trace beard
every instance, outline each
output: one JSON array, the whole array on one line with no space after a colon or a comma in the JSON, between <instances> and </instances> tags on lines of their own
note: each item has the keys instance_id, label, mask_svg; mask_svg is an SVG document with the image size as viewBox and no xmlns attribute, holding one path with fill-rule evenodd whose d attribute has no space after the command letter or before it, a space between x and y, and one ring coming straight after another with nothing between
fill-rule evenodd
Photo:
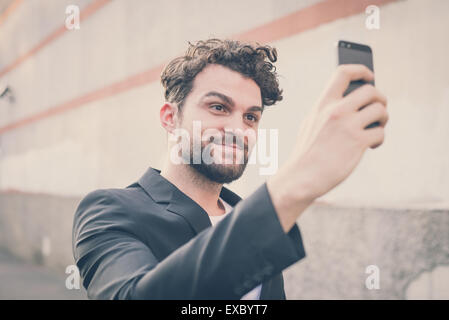
<instances>
[{"instance_id":1,"label":"beard","mask_svg":"<svg viewBox=\"0 0 449 320\"><path fill-rule=\"evenodd\" d=\"M248 161L248 147L246 144L243 149L243 163L235 163L236 161L233 163L219 163L213 162L209 164L205 162L201 159L200 163L194 163L193 159L194 159L195 149L191 145L190 152L190 158L189 165L193 168L199 173L208 179L214 182L222 184L225 183L229 183L238 179L241 177L247 165ZM210 147L210 142L201 142L201 156L206 148ZM237 158L234 149L233 158L234 160ZM217 148L212 151L217 153Z\"/></svg>"}]
</instances>

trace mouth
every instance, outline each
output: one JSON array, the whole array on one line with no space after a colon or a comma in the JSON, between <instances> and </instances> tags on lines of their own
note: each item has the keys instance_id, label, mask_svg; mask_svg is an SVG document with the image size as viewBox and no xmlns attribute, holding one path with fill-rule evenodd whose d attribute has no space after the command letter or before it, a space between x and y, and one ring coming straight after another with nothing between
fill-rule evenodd
<instances>
[{"instance_id":1,"label":"mouth","mask_svg":"<svg viewBox=\"0 0 449 320\"><path fill-rule=\"evenodd\" d=\"M239 146L238 144L231 143L225 144L227 143L213 143L215 150L213 156L216 159L217 163L223 164L223 159L226 159L224 164L232 164L232 165L244 163L245 159L245 153L244 148Z\"/></svg>"},{"instance_id":2,"label":"mouth","mask_svg":"<svg viewBox=\"0 0 449 320\"><path fill-rule=\"evenodd\" d=\"M229 138L222 139L218 139L214 140L213 136L212 136L208 138L209 142L214 144L220 146L227 148L231 148L237 150L243 150L248 147L244 145L244 141L236 138L234 139L235 138L227 139ZM219 143L219 141L222 141L222 143Z\"/></svg>"}]
</instances>

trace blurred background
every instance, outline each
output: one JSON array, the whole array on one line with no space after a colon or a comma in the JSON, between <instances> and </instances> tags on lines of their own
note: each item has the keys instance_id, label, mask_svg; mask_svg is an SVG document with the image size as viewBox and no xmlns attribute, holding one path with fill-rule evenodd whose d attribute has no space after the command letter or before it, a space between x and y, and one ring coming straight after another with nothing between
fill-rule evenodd
<instances>
[{"instance_id":1,"label":"blurred background","mask_svg":"<svg viewBox=\"0 0 449 320\"><path fill-rule=\"evenodd\" d=\"M277 67L285 100L264 112L261 127L279 130L279 167L287 159L301 122L314 105L337 64L336 43L340 39L369 44L373 50L376 85L387 96L390 119L382 148L367 151L354 173L343 183L315 203L298 219L308 257L284 271L287 299L449 299L449 293L449 18L449 2L445 0L301 0L193 1L133 0L0 0L0 299L86 299L84 288L68 290L66 268L74 263L71 244L72 221L76 207L83 196L97 188L123 188L140 178L149 166L160 168L166 156L166 135L159 122L159 109L164 101L159 76L164 64L184 51L188 42L214 37L256 41L273 45L279 50ZM245 198L268 177L260 175L258 165L249 165L243 177L228 187ZM77 29L77 7L81 16ZM366 10L371 4L379 10Z\"/></svg>"}]
</instances>

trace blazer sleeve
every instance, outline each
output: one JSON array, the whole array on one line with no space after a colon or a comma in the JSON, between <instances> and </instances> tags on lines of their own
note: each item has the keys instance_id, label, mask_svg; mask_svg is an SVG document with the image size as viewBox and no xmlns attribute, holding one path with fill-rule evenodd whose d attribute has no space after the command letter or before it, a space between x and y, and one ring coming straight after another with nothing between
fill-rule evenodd
<instances>
[{"instance_id":1,"label":"blazer sleeve","mask_svg":"<svg viewBox=\"0 0 449 320\"><path fill-rule=\"evenodd\" d=\"M73 230L73 253L89 298L104 299L238 299L261 283L266 281L294 263L305 257L305 252L300 232L296 223L287 234L282 229L265 183L247 198L238 202L233 211L213 227L207 228L159 262L151 250L151 244L144 244L134 232L135 227L130 219L126 217L126 208L107 190L98 190L90 193L82 200L75 214Z\"/></svg>"}]
</instances>

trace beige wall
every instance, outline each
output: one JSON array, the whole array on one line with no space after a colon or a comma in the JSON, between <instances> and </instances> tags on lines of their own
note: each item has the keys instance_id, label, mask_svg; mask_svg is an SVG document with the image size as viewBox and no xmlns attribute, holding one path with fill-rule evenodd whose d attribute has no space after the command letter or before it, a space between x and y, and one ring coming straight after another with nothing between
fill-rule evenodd
<instances>
[{"instance_id":1,"label":"beige wall","mask_svg":"<svg viewBox=\"0 0 449 320\"><path fill-rule=\"evenodd\" d=\"M383 148L368 152L353 175L324 199L331 201L346 201L376 205L406 205L423 202L438 205L449 200L449 152L447 147L449 110L449 65L445 60L449 52L449 43L444 41L449 24L445 17L449 4L443 0L421 1L397 1L380 7L380 30L369 30L364 27L366 16L363 12L272 43L280 50L278 67L285 92L285 100L267 112L263 120L263 127L279 129L280 165L286 159L301 121L314 103L336 64L334 42L341 38L367 43L373 47L377 86L388 96L391 120ZM5 125L165 62L183 50L187 42L211 36L228 36L268 22L313 2L286 1L282 6L276 6L274 1L260 2L231 2L226 5L209 1L197 1L192 4L142 1L137 4L126 1L115 1L107 5L81 24L81 30L68 32L2 78L14 88L17 100L14 105L3 105L0 109L0 125ZM163 101L159 82L154 82L5 133L1 137L1 189L13 188L26 191L68 195L81 195L94 188L126 185L138 177L148 165L161 166L161 153L165 151L165 135L159 124L157 111ZM66 2L57 1L45 6L34 0L21 6L1 27L1 66L6 65L63 21ZM246 195L267 177L258 175L258 169L250 167L246 176L234 185L237 190ZM81 10L89 1L79 1Z\"/></svg>"},{"instance_id":2,"label":"beige wall","mask_svg":"<svg viewBox=\"0 0 449 320\"><path fill-rule=\"evenodd\" d=\"M279 54L278 69L285 99L264 114L261 127L279 129L279 166L286 160L302 120L314 104L336 65L336 41L343 39L370 44L373 48L376 84L388 97L390 117L385 143L381 148L368 151L352 176L322 199L332 205L313 208L299 220L304 233L309 259L287 271L288 280L298 286L287 287L288 296L298 298L323 297L401 298L419 295L422 284L407 286L422 272L431 270L438 264L448 264L447 223L449 204L449 62L449 43L447 39L449 2L444 0L406 0L380 6L380 30L365 29L366 14L361 13L320 25L316 28L275 41ZM165 157L166 137L157 117L163 100L160 82L154 81L2 133L0 139L0 237L2 244L19 255L32 259L41 248L42 238L50 239L53 251L44 263L60 267L71 263L70 232L75 202L88 192L98 188L125 187L140 177L149 165L160 168ZM106 4L82 23L80 30L66 32L0 78L12 87L17 102L12 104L0 99L0 128L157 66L176 56L185 49L187 42L212 37L226 37L241 33L312 5L319 1L248 1L176 1L116 0ZM42 0L24 2L0 24L0 72L65 22L65 5L78 4L82 10L95 1ZM388 266L396 266L405 273L387 267L387 290L376 296L368 294L353 274L363 275L365 265L373 261ZM249 165L243 177L230 187L245 197L267 178L260 175L257 166ZM332 264L338 276L329 278L335 290L330 290L320 281ZM332 250L349 260L355 251L359 257L356 261L334 264ZM6 190L21 190L24 194L10 196ZM409 256L418 261L415 268L409 268ZM365 246L374 248L373 254L366 254ZM381 251L393 242L395 246L392 250ZM419 250L412 243L422 244ZM397 251L405 253L399 259ZM418 237L416 230L424 231ZM353 249L346 245L356 243Z\"/></svg>"}]
</instances>

